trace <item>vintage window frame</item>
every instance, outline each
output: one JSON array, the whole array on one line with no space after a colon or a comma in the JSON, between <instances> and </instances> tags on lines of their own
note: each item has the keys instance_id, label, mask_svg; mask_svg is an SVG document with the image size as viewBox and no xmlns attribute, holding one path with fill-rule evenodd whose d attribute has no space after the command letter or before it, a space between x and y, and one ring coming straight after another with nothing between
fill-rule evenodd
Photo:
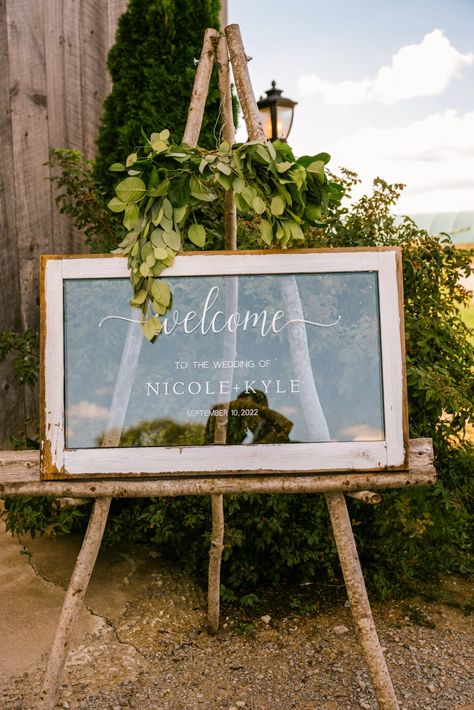
<instances>
[{"instance_id":1,"label":"vintage window frame","mask_svg":"<svg viewBox=\"0 0 474 710\"><path fill-rule=\"evenodd\" d=\"M112 255L44 256L41 261L41 478L46 479L113 477L161 477L181 475L218 475L320 472L407 470L408 434L404 339L401 249L392 247L320 250L288 250L280 252L200 252L180 254L164 274L168 276L243 275L360 272L378 272L378 283L385 439L380 441L350 442L296 443L215 446L165 447L66 449L64 433L64 329L63 282L68 279L127 278L129 274L125 257Z\"/></svg>"}]
</instances>

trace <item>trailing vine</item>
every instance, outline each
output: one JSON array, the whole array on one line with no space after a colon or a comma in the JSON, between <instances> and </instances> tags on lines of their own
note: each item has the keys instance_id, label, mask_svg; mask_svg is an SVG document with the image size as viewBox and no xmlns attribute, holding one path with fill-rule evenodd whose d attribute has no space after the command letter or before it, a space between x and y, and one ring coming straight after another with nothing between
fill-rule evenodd
<instances>
[{"instance_id":1,"label":"trailing vine","mask_svg":"<svg viewBox=\"0 0 474 710\"><path fill-rule=\"evenodd\" d=\"M330 203L341 200L342 188L328 179L324 169L330 156L326 153L295 159L290 147L284 142L267 143L249 142L232 147L225 141L214 151L169 143L169 130L152 134L143 147L127 157L125 164L115 162L109 170L129 174L115 186L116 196L107 204L111 211L123 214L123 223L128 232L115 252L127 255L134 294L130 304L141 309L143 333L151 341L162 331L161 317L170 306L172 296L168 285L159 278L164 269L172 265L175 255L189 243L202 249L206 242L206 228L196 220L196 208L217 199L223 190L234 190L237 212L258 216L261 247L284 248L303 245L305 228L318 226Z\"/></svg>"}]
</instances>

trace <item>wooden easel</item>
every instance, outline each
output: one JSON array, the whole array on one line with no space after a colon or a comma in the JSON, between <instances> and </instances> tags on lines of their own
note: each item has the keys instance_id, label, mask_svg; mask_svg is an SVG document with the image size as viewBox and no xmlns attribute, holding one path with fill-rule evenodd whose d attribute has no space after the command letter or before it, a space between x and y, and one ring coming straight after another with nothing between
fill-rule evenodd
<instances>
[{"instance_id":1,"label":"wooden easel","mask_svg":"<svg viewBox=\"0 0 474 710\"><path fill-rule=\"evenodd\" d=\"M93 498L94 502L88 526L67 591L44 678L39 707L43 710L54 710L73 628L93 570L104 532L112 497L133 497L195 495L212 495L212 533L209 568L208 619L210 633L216 633L219 625L219 600L220 570L224 532L223 495L243 492L287 493L292 492L321 493L325 496L354 621L379 705L384 710L395 710L399 707L378 638L357 553L344 493L369 502L378 502L379 496L366 491L367 486L374 488L396 488L434 483L436 476L433 466L433 454L430 440L415 440L410 443L409 472L372 472L327 475L245 476L244 482L238 477L129 480L75 481L39 481L37 452L2 452L0 459L1 470L10 476L0 473L0 497L24 495L53 495L61 498L86 499ZM191 146L197 146L213 64L217 63L223 125L223 139L232 144L234 139L229 71L229 58L232 65L235 82L250 140L266 142L247 70L247 61L238 25L229 25L223 35L212 29L207 29L197 71L183 141ZM236 249L236 216L233 194L230 190L225 196L224 225L226 249ZM104 440L105 446L119 446L121 432L120 421L112 416ZM225 444L227 421L225 415L216 422L216 443ZM130 331L130 341L135 341L135 355L137 347L135 335ZM235 296L231 288L228 298L230 304ZM233 342L228 342L225 347L233 348Z\"/></svg>"}]
</instances>

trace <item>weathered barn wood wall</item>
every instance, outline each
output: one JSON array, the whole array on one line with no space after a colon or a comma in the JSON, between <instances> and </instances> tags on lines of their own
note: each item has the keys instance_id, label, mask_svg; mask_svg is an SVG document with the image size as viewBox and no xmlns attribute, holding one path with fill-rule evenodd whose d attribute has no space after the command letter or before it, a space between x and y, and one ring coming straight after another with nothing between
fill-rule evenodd
<instances>
[{"instance_id":1,"label":"weathered barn wood wall","mask_svg":"<svg viewBox=\"0 0 474 710\"><path fill-rule=\"evenodd\" d=\"M0 0L0 330L38 328L38 267L40 254L84 252L83 241L68 219L57 211L54 201L54 188L48 180L50 170L46 165L51 147L77 148L92 158L103 101L110 87L106 66L107 53L113 43L118 19L127 6L127 0ZM37 394L33 387L24 391L14 380L9 363L0 366L0 447L9 447L9 434L20 434L26 419L35 417Z\"/></svg>"}]
</instances>

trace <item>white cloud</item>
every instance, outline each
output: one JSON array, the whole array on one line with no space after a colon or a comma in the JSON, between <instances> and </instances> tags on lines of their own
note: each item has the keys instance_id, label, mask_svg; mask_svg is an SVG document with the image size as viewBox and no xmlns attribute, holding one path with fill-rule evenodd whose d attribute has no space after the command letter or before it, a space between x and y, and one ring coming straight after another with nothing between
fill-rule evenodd
<instances>
[{"instance_id":1,"label":"white cloud","mask_svg":"<svg viewBox=\"0 0 474 710\"><path fill-rule=\"evenodd\" d=\"M345 166L358 172L364 181L363 188L367 191L374 177L379 176L391 182L400 182L408 185L400 202L400 208L407 212L465 210L474 210L474 112L464 113L448 110L441 113L432 114L405 127L383 129L367 127L352 136L347 136L333 146L331 165L334 171L337 166Z\"/></svg>"},{"instance_id":2,"label":"white cloud","mask_svg":"<svg viewBox=\"0 0 474 710\"><path fill-rule=\"evenodd\" d=\"M95 403L87 401L82 401L71 406L68 411L68 416L82 419L95 420L101 420L106 419L109 413L108 409Z\"/></svg>"},{"instance_id":3,"label":"white cloud","mask_svg":"<svg viewBox=\"0 0 474 710\"><path fill-rule=\"evenodd\" d=\"M326 104L348 106L373 101L388 104L415 97L439 95L445 91L451 81L460 75L464 67L474 64L474 53L463 54L453 47L441 29L435 29L424 37L421 43L402 47L392 56L391 66L381 66L374 78L364 78L357 81L349 80L334 82L323 79L316 74L302 76L298 81L299 91L304 96L313 96L320 95Z\"/></svg>"}]
</instances>

